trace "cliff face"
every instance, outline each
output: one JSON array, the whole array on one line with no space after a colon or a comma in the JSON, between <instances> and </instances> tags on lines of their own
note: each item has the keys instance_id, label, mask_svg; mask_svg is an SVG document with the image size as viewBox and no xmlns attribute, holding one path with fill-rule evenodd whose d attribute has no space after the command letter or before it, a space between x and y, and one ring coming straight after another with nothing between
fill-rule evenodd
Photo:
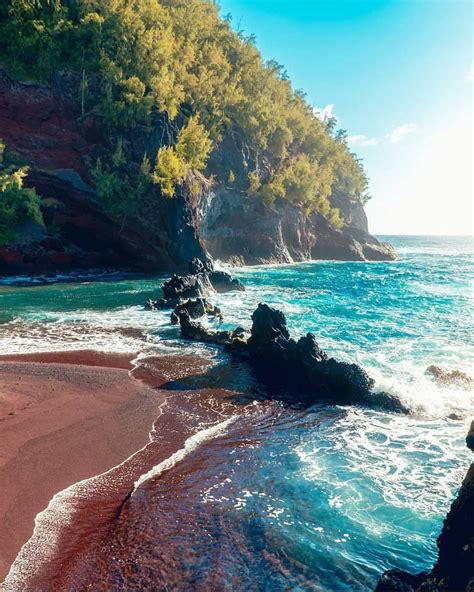
<instances>
[{"instance_id":1,"label":"cliff face","mask_svg":"<svg viewBox=\"0 0 474 592\"><path fill-rule=\"evenodd\" d=\"M149 228L145 234L138 220L117 220L103 212L96 200L89 173L91 165L107 150L104 132L99 121L92 115L82 119L66 77L61 78L54 88L15 82L0 67L0 137L6 145L28 163L30 170L24 185L34 187L44 202L43 214L48 227L54 230L48 234L40 227L32 228L28 224L13 246L0 246L0 274L51 273L76 269L103 268L109 267L142 271L173 270L196 256L204 257L204 251L196 233L193 218L193 209L183 193L178 193L174 200L156 199L147 217Z\"/></svg>"},{"instance_id":2,"label":"cliff face","mask_svg":"<svg viewBox=\"0 0 474 592\"><path fill-rule=\"evenodd\" d=\"M472 463L444 522L442 530L437 540L438 552L438 559L431 572L414 575L398 570L391 570L383 574L375 592L471 592L474 588L474 463ZM467 445L474 451L472 437L474 422L467 438Z\"/></svg>"},{"instance_id":3,"label":"cliff face","mask_svg":"<svg viewBox=\"0 0 474 592\"><path fill-rule=\"evenodd\" d=\"M43 200L43 214L48 230L26 224L14 245L0 247L0 273L4 275L24 273L30 274L96 268L114 268L144 271L156 271L180 268L193 257L205 257L206 252L216 258L248 264L275 262L284 263L314 259L375 260L395 258L391 247L381 244L367 232L367 221L362 205L342 194L332 196L333 206L339 207L349 225L340 231L333 229L320 214L305 216L300 208L280 199L272 209L256 199L247 197L242 189L246 179L237 179L236 188L230 189L217 185L198 196L182 190L172 200L161 197L156 189L145 212L146 227L139 218L130 217L118 219L106 214L98 204L92 185L90 171L97 158L109 153L113 144L93 111L82 118L77 102L77 82L64 73L49 87L13 81L0 67L0 138L31 167L24 184L34 187ZM230 166L243 171L252 164L252 156L243 143L239 146L232 138L224 141L212 156L208 172L218 169L229 170ZM171 133L165 122L158 121L153 131L134 130L125 140L138 163L145 152L155 155L164 135Z\"/></svg>"},{"instance_id":4,"label":"cliff face","mask_svg":"<svg viewBox=\"0 0 474 592\"><path fill-rule=\"evenodd\" d=\"M367 232L367 222L363 208L360 202L345 205L350 212L347 218L353 222L340 230L333 229L318 212L306 217L301 209L285 200L277 200L275 207L271 208L255 198L247 197L243 192L226 188L218 188L203 196L200 209L200 230L205 246L213 256L221 260L250 265L268 263L287 263L317 259L330 259L350 261L381 260L391 260L395 258L394 250L387 243L381 243ZM338 202L344 202L341 196Z\"/></svg>"}]
</instances>

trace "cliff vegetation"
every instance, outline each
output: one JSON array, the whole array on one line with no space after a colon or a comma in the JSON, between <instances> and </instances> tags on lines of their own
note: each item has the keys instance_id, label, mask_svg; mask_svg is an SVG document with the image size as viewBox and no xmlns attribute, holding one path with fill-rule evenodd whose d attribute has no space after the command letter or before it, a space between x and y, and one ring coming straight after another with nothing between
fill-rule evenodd
<instances>
[{"instance_id":1,"label":"cliff vegetation","mask_svg":"<svg viewBox=\"0 0 474 592\"><path fill-rule=\"evenodd\" d=\"M274 61L265 62L256 47L254 38L232 28L229 17L221 18L217 4L209 0L11 0L0 4L0 62L18 79L31 79L42 84L61 79L64 72L72 73L75 83L75 99L84 120L93 112L114 142L109 154L90 163L90 172L100 204L107 213L125 217L137 213L143 199L157 186L160 195L169 198L185 185L192 191L198 191L201 177L232 186L272 206L280 198L302 207L307 214L315 212L323 215L333 227L340 228L344 223L340 210L331 204L330 196L340 192L359 202L367 199L367 180L361 163L348 147L344 132L335 130L335 120L320 121L302 92L294 90L283 68ZM2 173L2 187L9 181L7 192L14 197L16 218L22 213L40 221L41 213L33 190L22 189L21 182L25 169ZM238 137L243 157L236 165L226 165L215 172L209 165L209 157L223 147L227 137ZM152 134L158 119L163 131L154 152L131 153L126 138L136 132ZM0 224L4 226L9 206L4 202Z\"/></svg>"}]
</instances>

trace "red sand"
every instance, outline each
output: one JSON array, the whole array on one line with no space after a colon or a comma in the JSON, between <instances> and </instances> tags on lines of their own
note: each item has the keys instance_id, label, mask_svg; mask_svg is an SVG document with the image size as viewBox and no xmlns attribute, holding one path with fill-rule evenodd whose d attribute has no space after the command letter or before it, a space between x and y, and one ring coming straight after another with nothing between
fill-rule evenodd
<instances>
[{"instance_id":1,"label":"red sand","mask_svg":"<svg viewBox=\"0 0 474 592\"><path fill-rule=\"evenodd\" d=\"M45 508L54 494L76 482L101 473L120 463L148 443L150 429L159 412L159 406L164 400L164 395L130 376L128 372L131 368L129 356L100 354L93 352L64 352L60 353L0 357L0 582L4 577L21 547L32 535L35 516Z\"/></svg>"}]
</instances>

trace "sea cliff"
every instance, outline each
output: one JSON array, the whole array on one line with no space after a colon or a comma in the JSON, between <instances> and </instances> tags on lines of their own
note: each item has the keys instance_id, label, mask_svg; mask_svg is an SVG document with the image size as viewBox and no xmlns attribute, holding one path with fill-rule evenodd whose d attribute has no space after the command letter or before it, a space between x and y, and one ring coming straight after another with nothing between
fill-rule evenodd
<instances>
[{"instance_id":1,"label":"sea cliff","mask_svg":"<svg viewBox=\"0 0 474 592\"><path fill-rule=\"evenodd\" d=\"M83 116L76 98L78 82L77 76L69 72L58 74L46 84L16 81L10 76L5 68L0 68L0 137L8 148L30 168L24 184L35 189L42 201L41 207L45 225L25 222L13 244L0 246L0 271L3 275L52 273L80 269L112 268L148 272L182 268L189 259L206 255L239 264L286 263L315 259L364 260L389 260L394 258L393 249L369 234L366 216L360 199L336 191L330 198L345 218L345 227L336 230L319 212L307 214L301 206L279 199L271 206L248 194L243 183L236 182L230 189L224 182L207 183L200 175L177 189L173 199L162 198L157 187L151 187L145 206L139 214L115 215L105 211L98 200L91 171L94 162L109 159L117 140L117 133L106 128L97 111L93 110ZM162 115L156 115L151 129L138 126L124 136L131 162L128 169L136 169L144 152L155 154L164 136L173 133L173 126ZM230 137L211 152L206 172L214 176L232 161L234 168L245 169L241 147Z\"/></svg>"}]
</instances>

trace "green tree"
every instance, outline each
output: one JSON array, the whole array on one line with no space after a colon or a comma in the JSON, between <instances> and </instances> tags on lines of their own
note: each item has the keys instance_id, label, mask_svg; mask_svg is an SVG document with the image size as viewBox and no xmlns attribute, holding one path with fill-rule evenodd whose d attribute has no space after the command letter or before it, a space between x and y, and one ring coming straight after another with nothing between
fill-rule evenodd
<instances>
[{"instance_id":1,"label":"green tree","mask_svg":"<svg viewBox=\"0 0 474 592\"><path fill-rule=\"evenodd\" d=\"M41 200L34 189L23 187L23 183L28 171L27 166L13 171L0 171L0 244L8 244L14 241L20 227L25 221L30 220L42 225L44 224L40 207L41 205Z\"/></svg>"},{"instance_id":2,"label":"green tree","mask_svg":"<svg viewBox=\"0 0 474 592\"><path fill-rule=\"evenodd\" d=\"M181 160L173 147L164 146L159 149L157 155L156 162L152 176L152 181L160 186L161 191L163 195L169 198L174 197L175 193L175 186L183 182L185 174L185 168Z\"/></svg>"},{"instance_id":3,"label":"green tree","mask_svg":"<svg viewBox=\"0 0 474 592\"><path fill-rule=\"evenodd\" d=\"M209 134L200 122L198 116L194 116L189 118L187 125L180 129L178 135L178 139L176 147L176 152L184 165L197 171L201 170L206 166L207 160L212 148L212 142L209 137Z\"/></svg>"}]
</instances>

